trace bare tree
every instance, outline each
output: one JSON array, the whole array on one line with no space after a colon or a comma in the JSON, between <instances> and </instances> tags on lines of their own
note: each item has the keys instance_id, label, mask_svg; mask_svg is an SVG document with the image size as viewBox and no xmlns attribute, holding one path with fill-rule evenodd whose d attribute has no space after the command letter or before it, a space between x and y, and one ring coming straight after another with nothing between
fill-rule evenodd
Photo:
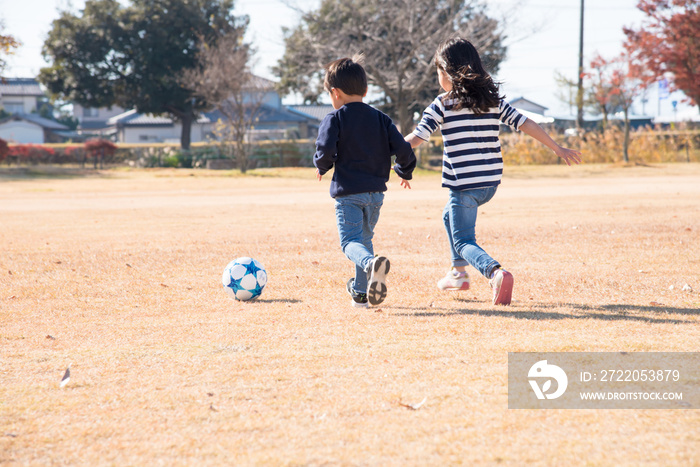
<instances>
[{"instance_id":1,"label":"bare tree","mask_svg":"<svg viewBox=\"0 0 700 467\"><path fill-rule=\"evenodd\" d=\"M285 34L286 52L274 71L280 78L279 88L283 93L296 92L301 94L306 102L316 102L323 92L321 76L323 65L342 56L350 56L357 52L364 52L366 56L365 66L370 84L376 86L384 95L385 109L395 117L404 132L412 129L414 112L423 110L438 90L432 59L439 43L455 35L467 38L476 46L490 72L495 73L505 56L504 35L500 28L500 23L487 15L483 4L476 0L384 0L380 2L373 0L322 0L319 10L304 13L299 26Z\"/></svg>"},{"instance_id":2,"label":"bare tree","mask_svg":"<svg viewBox=\"0 0 700 467\"><path fill-rule=\"evenodd\" d=\"M252 53L250 46L242 42L241 35L232 34L222 37L213 47L203 43L198 55L199 68L183 73L182 80L197 98L207 103L208 107L219 111L222 116L219 134L224 140L230 140L233 144L233 152L239 168L243 173L249 168L251 151L250 138L251 131L258 119L266 93L273 89L273 83L252 74L250 64Z\"/></svg>"}]
</instances>

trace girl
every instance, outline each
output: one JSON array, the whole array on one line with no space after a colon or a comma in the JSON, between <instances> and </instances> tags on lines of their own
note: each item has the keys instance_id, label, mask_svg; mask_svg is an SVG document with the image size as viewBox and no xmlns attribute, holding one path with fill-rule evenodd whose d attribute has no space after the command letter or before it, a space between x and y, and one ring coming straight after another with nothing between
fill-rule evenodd
<instances>
[{"instance_id":1,"label":"girl","mask_svg":"<svg viewBox=\"0 0 700 467\"><path fill-rule=\"evenodd\" d=\"M452 269L438 284L440 290L468 290L470 281L465 266L471 265L487 278L493 290L493 304L509 305L511 301L514 277L476 243L475 226L478 207L489 201L494 195L502 177L503 163L498 135L500 121L516 130L520 130L544 144L569 165L580 162L580 152L561 147L549 137L539 125L519 113L503 100L504 96L500 96L498 86L484 69L477 51L469 41L456 37L441 44L435 55L439 85L445 92L439 95L425 111L416 129L405 139L416 148L440 127L444 145L442 185L450 190L447 204L442 215L451 249Z\"/></svg>"}]
</instances>

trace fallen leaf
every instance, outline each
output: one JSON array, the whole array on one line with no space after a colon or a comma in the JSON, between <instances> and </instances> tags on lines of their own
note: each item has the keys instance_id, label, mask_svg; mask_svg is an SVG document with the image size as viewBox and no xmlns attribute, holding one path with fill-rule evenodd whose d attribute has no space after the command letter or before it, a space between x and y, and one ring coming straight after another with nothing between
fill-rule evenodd
<instances>
[{"instance_id":1,"label":"fallen leaf","mask_svg":"<svg viewBox=\"0 0 700 467\"><path fill-rule=\"evenodd\" d=\"M650 305L655 306L663 306L664 304L659 302L653 301L652 302L651 300Z\"/></svg>"},{"instance_id":2,"label":"fallen leaf","mask_svg":"<svg viewBox=\"0 0 700 467\"><path fill-rule=\"evenodd\" d=\"M47 335L46 338L47 339L53 340L57 339L55 337L51 335Z\"/></svg>"},{"instance_id":3,"label":"fallen leaf","mask_svg":"<svg viewBox=\"0 0 700 467\"><path fill-rule=\"evenodd\" d=\"M60 383L60 388L61 388L65 387L68 383L70 379L70 363L68 367L66 370L62 379Z\"/></svg>"},{"instance_id":4,"label":"fallen leaf","mask_svg":"<svg viewBox=\"0 0 700 467\"><path fill-rule=\"evenodd\" d=\"M417 410L421 408L427 400L427 395L421 402L413 404L406 404L400 401L399 400L399 405L408 408L412 410Z\"/></svg>"}]
</instances>

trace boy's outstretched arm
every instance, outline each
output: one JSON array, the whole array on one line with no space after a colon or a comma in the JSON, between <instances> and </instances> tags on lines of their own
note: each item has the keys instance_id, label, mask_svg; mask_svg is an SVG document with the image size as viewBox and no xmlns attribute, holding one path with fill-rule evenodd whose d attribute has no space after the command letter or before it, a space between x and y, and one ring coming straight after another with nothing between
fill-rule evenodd
<instances>
[{"instance_id":1,"label":"boy's outstretched arm","mask_svg":"<svg viewBox=\"0 0 700 467\"><path fill-rule=\"evenodd\" d=\"M572 162L578 165L581 161L581 152L576 150L565 148L556 143L537 123L528 118L519 128L519 130L534 138L552 150L555 154L566 162L570 166Z\"/></svg>"}]
</instances>

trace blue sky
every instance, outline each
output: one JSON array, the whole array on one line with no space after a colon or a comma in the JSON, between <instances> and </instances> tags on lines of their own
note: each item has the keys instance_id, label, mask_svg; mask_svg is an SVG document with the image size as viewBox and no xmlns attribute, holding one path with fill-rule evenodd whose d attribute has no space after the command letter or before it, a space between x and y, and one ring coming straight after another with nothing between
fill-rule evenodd
<instances>
[{"instance_id":1,"label":"blue sky","mask_svg":"<svg viewBox=\"0 0 700 467\"><path fill-rule=\"evenodd\" d=\"M578 45L580 0L488 0L488 4L495 14L505 14L508 19L508 56L496 78L503 82L502 89L510 99L522 96L548 107L549 115L568 115L571 109L556 98L558 90L553 77L556 71L575 79L578 62ZM35 76L41 67L46 65L41 56L41 46L59 9L80 10L85 0L0 0L0 20L4 21L5 31L20 39L23 44L14 57L10 57L5 76L18 77ZM299 22L299 14L285 5L292 3L303 9L313 9L319 5L319 0L237 0L235 13L250 15L251 22L248 34L258 49L256 73L274 79L269 70L281 56L284 50L281 27L292 27ZM609 58L621 52L624 39L623 26L638 26L644 17L635 7L637 0L586 0L584 20L584 62L588 63L596 51ZM655 89L650 91L644 109L646 115L673 115L671 100L681 100L684 96L675 94L669 99L659 101ZM636 113L642 113L642 103L635 106ZM678 104L681 111L688 106Z\"/></svg>"}]
</instances>

